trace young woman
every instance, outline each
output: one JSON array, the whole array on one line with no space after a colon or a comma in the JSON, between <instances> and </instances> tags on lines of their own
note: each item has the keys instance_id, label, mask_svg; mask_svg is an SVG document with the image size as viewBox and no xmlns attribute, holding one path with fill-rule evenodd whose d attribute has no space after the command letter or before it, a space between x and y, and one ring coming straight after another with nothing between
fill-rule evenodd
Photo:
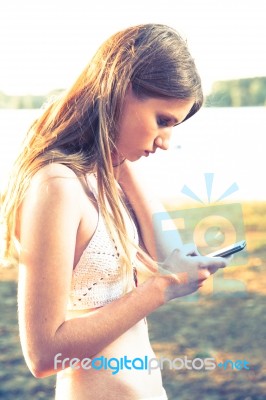
<instances>
[{"instance_id":1,"label":"young woman","mask_svg":"<svg viewBox=\"0 0 266 400\"><path fill-rule=\"evenodd\" d=\"M23 351L29 370L38 378L57 373L56 400L113 399L117 400L166 399L159 367L148 371L142 362L151 360L155 357L149 341L146 316L170 300L196 291L211 274L227 263L221 258L214 259L198 256L196 249L185 252L177 235L176 250L170 248L160 233L153 229L152 216L159 209L133 170L134 161L159 149L167 150L174 126L183 122L199 110L203 100L200 80L193 60L183 39L172 28L157 24L147 24L128 28L114 35L103 44L71 89L54 102L31 127L16 163L5 198L3 209L7 227L6 254L10 256L15 242L19 247L19 276L18 299L20 338ZM119 361L119 370L113 370ZM160 260L160 269L155 262Z\"/></svg>"}]
</instances>

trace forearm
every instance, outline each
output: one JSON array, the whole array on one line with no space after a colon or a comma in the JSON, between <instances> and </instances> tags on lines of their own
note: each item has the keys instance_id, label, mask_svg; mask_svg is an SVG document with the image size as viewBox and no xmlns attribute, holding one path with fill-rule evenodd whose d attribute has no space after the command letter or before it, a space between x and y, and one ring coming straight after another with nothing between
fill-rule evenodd
<instances>
[{"instance_id":1,"label":"forearm","mask_svg":"<svg viewBox=\"0 0 266 400\"><path fill-rule=\"evenodd\" d=\"M154 260L162 261L176 248L180 248L182 245L182 241L177 229L172 222L171 241L166 235L161 224L161 218L164 217L169 221L167 212L162 204L152 192L152 190L145 181L138 176L130 162L125 162L121 167L117 179L131 206L137 218L143 242L148 252Z\"/></svg>"},{"instance_id":2,"label":"forearm","mask_svg":"<svg viewBox=\"0 0 266 400\"><path fill-rule=\"evenodd\" d=\"M77 358L81 360L85 358L90 358L94 356L145 317L164 303L164 285L163 278L156 276L151 278L141 285L121 298L94 311L72 319L66 320L56 331L52 339L38 347L39 356L39 361L36 361L36 365L30 368L36 377L44 377L58 372L63 366L57 365L55 371L55 356L61 352L60 359L70 358L69 359ZM67 362L64 367L68 366Z\"/></svg>"}]
</instances>

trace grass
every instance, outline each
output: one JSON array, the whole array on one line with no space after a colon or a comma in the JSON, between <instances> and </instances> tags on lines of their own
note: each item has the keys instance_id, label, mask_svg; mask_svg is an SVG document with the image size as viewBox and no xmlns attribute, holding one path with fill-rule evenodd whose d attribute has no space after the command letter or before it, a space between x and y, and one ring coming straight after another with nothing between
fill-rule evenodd
<instances>
[{"instance_id":1,"label":"grass","mask_svg":"<svg viewBox=\"0 0 266 400\"><path fill-rule=\"evenodd\" d=\"M191 370L183 369L177 370L166 368L162 370L164 384L170 400L266 400L266 364L264 359L266 344L265 334L266 320L266 202L242 203L245 235L248 245L247 259L240 259L239 265L230 267L210 280L208 284L198 292L197 296L192 296L172 301L149 316L148 321L151 340L157 357L167 357L171 359L188 357L188 359L212 357L219 363L228 360L245 360L249 362L250 370L236 370L229 366L226 370L219 368L212 370ZM23 358L19 341L17 322L16 288L17 270L14 265L9 268L0 269L1 320L0 325L0 359L2 366L0 370L0 396L6 400L17 399L24 400L32 398L49 400L54 398L55 378L35 379L28 370ZM235 215L229 217L234 221ZM171 203L167 204L171 210Z\"/></svg>"},{"instance_id":2,"label":"grass","mask_svg":"<svg viewBox=\"0 0 266 400\"><path fill-rule=\"evenodd\" d=\"M203 370L183 370L166 369L162 371L164 384L170 400L204 399L209 400L266 400L266 368L265 357L266 340L265 336L266 318L265 310L266 296L266 202L242 203L245 238L247 242L248 252L246 259L238 258L240 265L229 267L220 273L216 274L204 289L200 289L198 295L172 301L163 308L158 309L148 318L150 329L151 340L156 351L157 357L182 358L186 356L190 359L212 357L219 363L228 360L248 360L250 370L236 370L229 367L225 370L219 368L209 371ZM230 220L236 224L235 215L231 215ZM168 209L174 209L169 202ZM191 221L193 227L196 223Z\"/></svg>"}]
</instances>

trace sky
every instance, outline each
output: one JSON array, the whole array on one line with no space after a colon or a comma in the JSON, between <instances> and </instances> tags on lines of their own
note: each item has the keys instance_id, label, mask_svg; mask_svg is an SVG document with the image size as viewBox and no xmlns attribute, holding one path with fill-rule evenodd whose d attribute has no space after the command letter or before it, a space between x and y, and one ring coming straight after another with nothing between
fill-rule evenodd
<instances>
[{"instance_id":1,"label":"sky","mask_svg":"<svg viewBox=\"0 0 266 400\"><path fill-rule=\"evenodd\" d=\"M265 0L136 0L132 1L122 0L70 0L0 0L0 91L10 94L46 94L53 89L70 87L79 75L102 42L118 30L140 23L163 23L171 26L180 32L187 40L189 49L195 60L202 79L204 91L209 92L213 81L258 76L266 76L266 45Z\"/></svg>"}]
</instances>

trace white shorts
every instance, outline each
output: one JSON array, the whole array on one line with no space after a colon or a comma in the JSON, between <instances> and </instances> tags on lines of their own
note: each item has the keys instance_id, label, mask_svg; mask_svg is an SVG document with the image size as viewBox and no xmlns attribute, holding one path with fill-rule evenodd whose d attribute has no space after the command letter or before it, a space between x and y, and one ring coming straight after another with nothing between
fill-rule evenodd
<instances>
[{"instance_id":1,"label":"white shorts","mask_svg":"<svg viewBox=\"0 0 266 400\"><path fill-rule=\"evenodd\" d=\"M165 390L163 387L163 393L159 396L151 397L147 398L143 398L139 400L168 400L168 398Z\"/></svg>"}]
</instances>

